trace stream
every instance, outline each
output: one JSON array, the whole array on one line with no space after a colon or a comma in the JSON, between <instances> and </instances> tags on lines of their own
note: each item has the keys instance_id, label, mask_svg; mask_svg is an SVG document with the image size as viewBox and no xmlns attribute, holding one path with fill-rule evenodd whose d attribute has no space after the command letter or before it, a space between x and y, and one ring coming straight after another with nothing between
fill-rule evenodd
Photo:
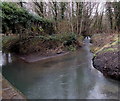
<instances>
[{"instance_id":1,"label":"stream","mask_svg":"<svg viewBox=\"0 0 120 101\"><path fill-rule=\"evenodd\" d=\"M119 97L119 82L111 79L106 78L97 70L93 67L92 62L93 55L90 51L90 45L89 40L85 39L84 44L86 45L79 50L74 52L70 52L70 53L63 56L56 57L52 59L49 59L32 63L27 63L23 61L14 55L12 54L7 54L0 52L0 55L2 60L0 63L2 66L2 73L5 78L13 85L23 93L27 98L32 99L118 99Z\"/></svg>"}]
</instances>

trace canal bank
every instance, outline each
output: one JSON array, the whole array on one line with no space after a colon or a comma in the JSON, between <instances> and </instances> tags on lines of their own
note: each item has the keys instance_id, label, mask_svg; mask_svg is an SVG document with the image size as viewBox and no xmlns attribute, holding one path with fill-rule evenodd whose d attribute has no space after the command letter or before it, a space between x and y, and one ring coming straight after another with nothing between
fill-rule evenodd
<instances>
[{"instance_id":1,"label":"canal bank","mask_svg":"<svg viewBox=\"0 0 120 101\"><path fill-rule=\"evenodd\" d=\"M12 100L13 99L17 99L21 100L26 101L27 98L17 89L13 86L11 85L9 81L7 81L3 76L2 78L2 98L3 100L7 99Z\"/></svg>"},{"instance_id":2,"label":"canal bank","mask_svg":"<svg viewBox=\"0 0 120 101\"><path fill-rule=\"evenodd\" d=\"M17 99L26 101L27 97L26 99L26 96L25 96L16 88L5 78L4 78L2 74L0 72L0 88L1 86L0 90L0 94L1 98L0 99L4 99L2 100L9 99L10 100ZM2 51L0 51L0 60L1 58L0 65L0 71L2 71L2 66L4 62L3 63L4 59L3 61L4 58L2 56Z\"/></svg>"}]
</instances>

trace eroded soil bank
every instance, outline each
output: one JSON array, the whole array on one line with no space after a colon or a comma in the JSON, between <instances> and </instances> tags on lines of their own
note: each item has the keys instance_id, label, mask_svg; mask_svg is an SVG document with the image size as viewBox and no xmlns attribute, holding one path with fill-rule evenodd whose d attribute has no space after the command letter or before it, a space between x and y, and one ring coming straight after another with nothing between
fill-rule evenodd
<instances>
[{"instance_id":1,"label":"eroded soil bank","mask_svg":"<svg viewBox=\"0 0 120 101\"><path fill-rule=\"evenodd\" d=\"M109 77L116 80L120 80L119 62L119 57L120 51L118 50L120 45L119 43L120 41L118 37L118 34L98 34L92 37L93 44L92 49L92 51L94 54L93 63L94 67L104 74L104 76Z\"/></svg>"}]
</instances>

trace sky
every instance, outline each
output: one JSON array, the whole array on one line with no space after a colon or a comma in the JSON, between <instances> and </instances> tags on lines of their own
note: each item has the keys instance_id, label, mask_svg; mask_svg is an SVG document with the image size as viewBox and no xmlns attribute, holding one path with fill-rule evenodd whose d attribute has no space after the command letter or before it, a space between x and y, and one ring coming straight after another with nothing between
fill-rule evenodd
<instances>
[{"instance_id":1,"label":"sky","mask_svg":"<svg viewBox=\"0 0 120 101\"><path fill-rule=\"evenodd\" d=\"M59 1L66 2L74 1L79 2L109 2L118 1L116 2L120 1L120 0L51 0L54 1L61 2ZM13 2L18 2L19 0L0 0L0 1ZM22 0L21 1L22 1L25 2L23 1L28 2L32 2L34 0ZM38 2L43 1L43 2L46 1L52 1L50 0L37 0Z\"/></svg>"}]
</instances>

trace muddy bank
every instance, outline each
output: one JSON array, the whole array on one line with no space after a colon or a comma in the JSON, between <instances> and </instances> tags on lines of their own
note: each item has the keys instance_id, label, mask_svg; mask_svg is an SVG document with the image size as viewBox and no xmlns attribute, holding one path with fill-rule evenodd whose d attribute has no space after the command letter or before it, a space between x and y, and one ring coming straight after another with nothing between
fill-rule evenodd
<instances>
[{"instance_id":1,"label":"muddy bank","mask_svg":"<svg viewBox=\"0 0 120 101\"><path fill-rule=\"evenodd\" d=\"M26 101L26 97L19 91L12 86L4 77L2 80L2 97L3 101L5 99L13 100L14 99L20 99L24 101Z\"/></svg>"},{"instance_id":2,"label":"muddy bank","mask_svg":"<svg viewBox=\"0 0 120 101\"><path fill-rule=\"evenodd\" d=\"M52 54L46 54L42 55L44 54L41 55L40 53L36 53L28 55L18 55L19 58L26 62L30 63L39 61L44 60L55 58L61 56L63 56L70 53L68 52L61 52L63 53L58 53L54 54L56 53Z\"/></svg>"},{"instance_id":3,"label":"muddy bank","mask_svg":"<svg viewBox=\"0 0 120 101\"><path fill-rule=\"evenodd\" d=\"M120 54L120 50L119 52L115 52L111 51L110 52L100 53L95 57L94 56L93 63L94 67L103 73L104 76L109 77L113 79L120 80L120 76L119 65L118 58L118 54Z\"/></svg>"},{"instance_id":4,"label":"muddy bank","mask_svg":"<svg viewBox=\"0 0 120 101\"><path fill-rule=\"evenodd\" d=\"M117 34L100 34L95 36L94 35L93 42L92 51L94 54L93 63L94 67L100 71L101 72L102 72L105 77L108 77L116 80L120 80L120 75L119 64L119 60L120 50L119 52L118 47L120 47L119 43L120 39L119 41Z\"/></svg>"}]
</instances>

